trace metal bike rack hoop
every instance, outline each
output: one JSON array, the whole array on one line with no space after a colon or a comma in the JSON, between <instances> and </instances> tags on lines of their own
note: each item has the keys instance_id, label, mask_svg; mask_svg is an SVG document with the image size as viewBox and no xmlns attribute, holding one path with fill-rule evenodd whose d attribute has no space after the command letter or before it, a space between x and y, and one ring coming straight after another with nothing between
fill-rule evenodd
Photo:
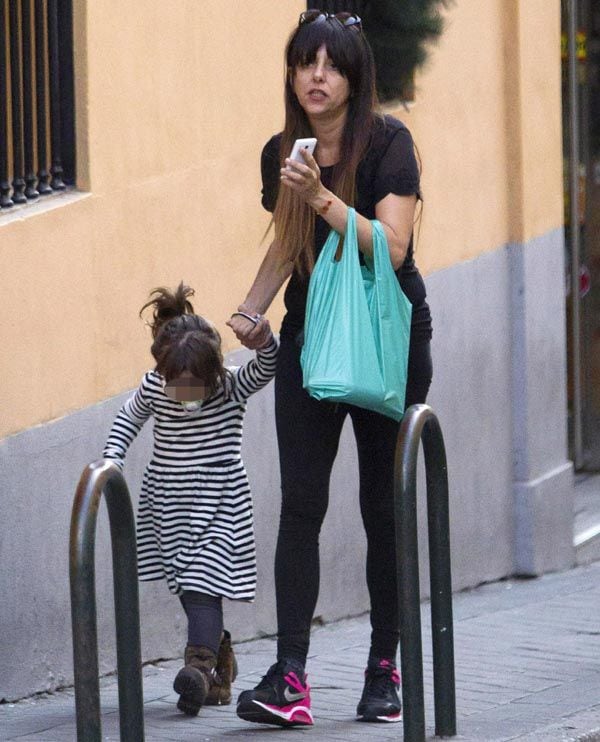
<instances>
[{"instance_id":1,"label":"metal bike rack hoop","mask_svg":"<svg viewBox=\"0 0 600 742\"><path fill-rule=\"evenodd\" d=\"M430 406L418 404L408 408L401 424L396 451L394 491L396 528L396 550L400 627L404 738L405 742L421 742L425 740L425 725L417 521L416 473L419 444L423 440L427 490L427 510L430 574L434 686L435 716L435 734L441 736L454 736L456 732L456 714L449 528L449 508L447 467L444 443L439 422Z\"/></svg>"},{"instance_id":2,"label":"metal bike rack hoop","mask_svg":"<svg viewBox=\"0 0 600 742\"><path fill-rule=\"evenodd\" d=\"M127 486L119 467L107 460L98 460L84 469L77 487L72 510L70 536L70 578L76 709L78 742L101 742L101 733L95 581L95 540L97 516L102 494L105 494L109 517L112 548L117 651L120 727L120 737L123 742L143 742L144 736L138 584L134 515Z\"/></svg>"}]
</instances>

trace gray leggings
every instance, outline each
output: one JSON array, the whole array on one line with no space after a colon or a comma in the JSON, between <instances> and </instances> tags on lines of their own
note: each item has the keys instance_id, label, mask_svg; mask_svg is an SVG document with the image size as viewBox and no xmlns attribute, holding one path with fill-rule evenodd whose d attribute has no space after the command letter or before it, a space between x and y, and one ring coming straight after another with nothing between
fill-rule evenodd
<instances>
[{"instance_id":1,"label":"gray leggings","mask_svg":"<svg viewBox=\"0 0 600 742\"><path fill-rule=\"evenodd\" d=\"M207 647L217 654L220 643L223 626L222 598L196 591L185 591L181 594L180 599L188 620L188 645L201 646Z\"/></svg>"}]
</instances>

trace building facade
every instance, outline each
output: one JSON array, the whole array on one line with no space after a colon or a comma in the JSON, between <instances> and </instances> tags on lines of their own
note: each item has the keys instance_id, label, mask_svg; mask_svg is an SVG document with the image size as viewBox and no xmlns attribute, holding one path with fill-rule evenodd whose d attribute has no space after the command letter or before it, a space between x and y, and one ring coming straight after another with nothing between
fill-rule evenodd
<instances>
[{"instance_id":1,"label":"building facade","mask_svg":"<svg viewBox=\"0 0 600 742\"><path fill-rule=\"evenodd\" d=\"M72 683L67 559L70 509L77 481L85 465L98 458L113 416L150 365L149 332L137 315L151 288L186 281L196 289L195 309L216 322L231 360L244 356L224 322L246 293L266 247L261 241L270 219L260 208L259 156L263 143L282 126L283 47L305 2L244 4L183 1L168 7L156 0L124 4L73 0L73 40L77 187L54 197L0 211L0 277L3 299L0 410L0 555L2 562L0 620L7 638L0 648L0 697L9 700ZM426 278L434 319L434 380L430 399L444 430L449 463L454 588L460 589L514 574L534 575L572 565L572 467L567 454L566 363L561 120L560 2L544 0L465 0L447 9L446 30L417 79L415 103L393 110L411 129L422 159L424 207L417 229L416 261ZM260 588L254 605L227 605L226 620L237 640L275 631L272 564L278 519L278 470L271 387L250 400L243 450L255 498ZM326 620L363 613L368 605L363 573L365 548L357 502L356 460L351 433L346 429L332 481L330 508L322 536L321 593L317 614ZM182 611L162 584L141 586L143 659L180 655L184 643ZM101 670L115 666L108 528L102 511L96 548ZM135 501L151 435L148 428L134 444L124 473ZM276 328L284 311L279 297L268 314Z\"/></svg>"}]
</instances>

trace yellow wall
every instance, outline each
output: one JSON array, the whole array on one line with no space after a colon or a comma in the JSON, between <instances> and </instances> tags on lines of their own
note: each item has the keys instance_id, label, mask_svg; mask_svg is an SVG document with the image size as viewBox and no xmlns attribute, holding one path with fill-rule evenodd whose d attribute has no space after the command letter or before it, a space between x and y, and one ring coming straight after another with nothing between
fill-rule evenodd
<instances>
[{"instance_id":1,"label":"yellow wall","mask_svg":"<svg viewBox=\"0 0 600 742\"><path fill-rule=\"evenodd\" d=\"M446 14L446 29L438 45L431 48L429 65L417 78L417 101L408 114L400 109L397 113L411 129L423 158L424 211L417 253L420 268L426 273L475 257L510 241L525 241L562 225L562 165L560 77L560 0L462 0L452 4Z\"/></svg>"},{"instance_id":2,"label":"yellow wall","mask_svg":"<svg viewBox=\"0 0 600 742\"><path fill-rule=\"evenodd\" d=\"M287 35L304 6L303 2L269 3L247 0L243 3L184 0L168 5L161 1L74 0L78 150L78 181L91 195L59 207L60 200L0 216L0 271L3 303L0 408L0 437L68 413L133 387L150 364L149 335L137 313L153 286L173 286L183 278L196 289L195 309L213 319L222 331L226 351L238 343L223 322L243 299L265 249L259 244L269 220L260 206L259 154L264 143L282 124L283 49ZM274 309L275 321L281 314L280 301Z\"/></svg>"},{"instance_id":3,"label":"yellow wall","mask_svg":"<svg viewBox=\"0 0 600 742\"><path fill-rule=\"evenodd\" d=\"M66 414L133 387L150 364L148 332L136 315L151 288L187 280L196 290L195 308L215 321L223 333L225 351L236 345L224 321L244 296L265 248L258 245L269 220L259 205L260 190L259 157L263 142L282 125L283 46L305 3L295 0L285 2L182 0L167 6L161 1L74 0L79 187L90 192L69 203L60 199L0 216L0 270L3 310L0 364L0 437ZM469 259L512 240L523 241L562 224L562 181L560 111L559 0L461 0L449 8L447 28L425 71L418 76L418 100L410 113L398 112L413 131L422 156L425 205L417 257L424 274ZM269 315L276 326L282 314L280 298Z\"/></svg>"}]
</instances>

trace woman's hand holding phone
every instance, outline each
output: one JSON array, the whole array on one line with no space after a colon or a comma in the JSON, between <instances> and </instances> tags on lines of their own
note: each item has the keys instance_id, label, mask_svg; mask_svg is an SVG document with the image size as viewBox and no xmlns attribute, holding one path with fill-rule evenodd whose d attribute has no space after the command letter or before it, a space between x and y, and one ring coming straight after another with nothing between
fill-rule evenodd
<instances>
[{"instance_id":1,"label":"woman's hand holding phone","mask_svg":"<svg viewBox=\"0 0 600 742\"><path fill-rule=\"evenodd\" d=\"M296 139L289 157L285 162L285 166L281 170L281 182L288 187L292 188L301 198L307 202L316 197L319 193L321 188L320 171L319 167L313 156L317 141L315 138Z\"/></svg>"},{"instance_id":2,"label":"woman's hand holding phone","mask_svg":"<svg viewBox=\"0 0 600 742\"><path fill-rule=\"evenodd\" d=\"M305 161L301 153L301 149L311 155L313 155L317 142L317 138L300 138L295 141L288 159L305 164Z\"/></svg>"}]
</instances>

